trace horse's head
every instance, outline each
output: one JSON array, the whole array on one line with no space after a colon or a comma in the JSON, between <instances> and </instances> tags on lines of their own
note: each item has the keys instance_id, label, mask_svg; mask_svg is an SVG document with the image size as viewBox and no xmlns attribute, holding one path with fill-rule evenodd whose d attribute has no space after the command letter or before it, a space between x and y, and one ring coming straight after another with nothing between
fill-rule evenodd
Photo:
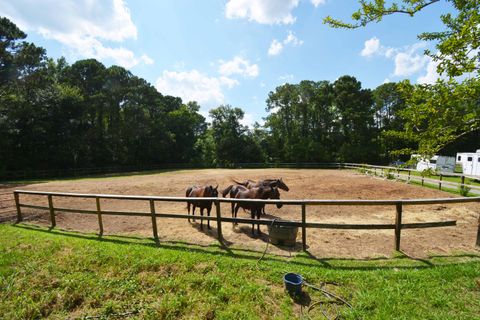
<instances>
[{"instance_id":1,"label":"horse's head","mask_svg":"<svg viewBox=\"0 0 480 320\"><path fill-rule=\"evenodd\" d=\"M209 197L218 197L218 185L215 187L214 187L210 185L208 188L209 188Z\"/></svg>"},{"instance_id":2,"label":"horse's head","mask_svg":"<svg viewBox=\"0 0 480 320\"><path fill-rule=\"evenodd\" d=\"M268 198L272 199L276 199L280 200L280 192L279 192L277 187L273 187L271 188L270 197ZM276 203L277 208L280 208L284 205L281 203Z\"/></svg>"},{"instance_id":3,"label":"horse's head","mask_svg":"<svg viewBox=\"0 0 480 320\"><path fill-rule=\"evenodd\" d=\"M288 186L283 182L282 178L278 179L277 180L277 187L288 192L289 190Z\"/></svg>"}]
</instances>

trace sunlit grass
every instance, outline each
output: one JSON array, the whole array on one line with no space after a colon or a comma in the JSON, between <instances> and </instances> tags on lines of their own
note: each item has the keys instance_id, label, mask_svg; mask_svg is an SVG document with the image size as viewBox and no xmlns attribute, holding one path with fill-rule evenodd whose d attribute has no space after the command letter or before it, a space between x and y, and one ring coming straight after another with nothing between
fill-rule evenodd
<instances>
[{"instance_id":1,"label":"sunlit grass","mask_svg":"<svg viewBox=\"0 0 480 320\"><path fill-rule=\"evenodd\" d=\"M425 260L415 260L400 254L391 259L381 258L366 260L315 259L303 252L291 259L267 255L262 261L256 262L262 253L243 250L230 250L214 245L204 247L179 243L162 243L158 246L150 239L123 237L107 237L100 239L95 235L65 232L23 225L0 225L0 319L24 319L99 316L104 319L123 313L134 319L258 319L282 319L301 318L303 309L284 292L282 278L285 272L299 272L311 283L317 284L323 281L334 281L341 285L330 288L350 302L354 308L341 307L339 311L345 319L387 319L392 318L415 319L478 319L480 308L480 255L461 255L446 257L435 257ZM307 293L312 303L322 298L319 293L308 289ZM320 309L315 307L310 314L311 318L322 318Z\"/></svg>"}]
</instances>

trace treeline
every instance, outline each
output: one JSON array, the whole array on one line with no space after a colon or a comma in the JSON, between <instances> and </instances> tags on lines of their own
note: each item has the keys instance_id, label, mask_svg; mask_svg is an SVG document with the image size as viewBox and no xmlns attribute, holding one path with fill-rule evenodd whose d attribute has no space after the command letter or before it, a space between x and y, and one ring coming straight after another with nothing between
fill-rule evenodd
<instances>
[{"instance_id":1,"label":"treeline","mask_svg":"<svg viewBox=\"0 0 480 320\"><path fill-rule=\"evenodd\" d=\"M355 77L343 76L334 82L322 81L303 81L298 84L284 84L269 94L267 101L269 113L263 126L256 124L251 129L241 124L244 113L240 108L223 105L210 111L211 124L199 112L200 106L194 102L184 103L180 98L162 95L152 85L121 67L116 66L106 67L95 59L81 60L70 65L63 59L55 60L48 58L44 49L24 41L26 35L6 18L0 18L0 171L143 165L170 163L188 163L212 166L243 162L334 162L343 161L377 163L386 163L394 158L390 151L405 148L416 148L416 141L397 137L388 132L403 130L404 124L401 115L406 106L396 83L383 84L374 90L364 89Z\"/></svg>"}]
</instances>

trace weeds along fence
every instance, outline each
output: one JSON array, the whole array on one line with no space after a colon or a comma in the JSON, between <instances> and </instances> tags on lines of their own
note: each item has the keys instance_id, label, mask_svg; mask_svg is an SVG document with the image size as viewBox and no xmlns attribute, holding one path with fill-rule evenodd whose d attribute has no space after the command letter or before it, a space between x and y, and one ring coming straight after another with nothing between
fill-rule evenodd
<instances>
[{"instance_id":1,"label":"weeds along fence","mask_svg":"<svg viewBox=\"0 0 480 320\"><path fill-rule=\"evenodd\" d=\"M196 218L215 221L217 225L218 241L223 245L222 223L233 223L271 225L274 223L279 226L300 227L302 232L302 245L304 252L307 248L307 228L328 229L351 229L356 230L389 229L394 230L394 248L398 251L401 246L401 233L403 229L412 229L456 226L456 220L416 223L402 223L403 207L408 206L436 204L449 204L473 202L480 202L480 197L431 199L397 200L262 200L215 198L200 198L170 197L119 195L67 193L33 191L15 190L14 195L18 222L23 221L22 208L27 208L45 210L49 212L52 229L56 226L56 213L60 212L67 213L75 213L95 215L98 217L99 235L104 235L103 215L128 216L142 216L151 218L153 237L155 241L159 242L159 230L157 224L157 219L167 218L184 219L192 218L192 216L184 214L160 213L156 211L155 202L204 202L213 201L215 208L215 215L210 217ZM307 218L307 209L311 206L333 206L392 206L392 214L395 213L395 224L340 224L309 222ZM222 215L220 203L246 203L276 204L280 203L286 206L291 206L299 208L299 219L295 221L283 221L264 219L230 218ZM139 200L149 202L150 212L133 212L111 211L102 210L101 199L128 200ZM95 200L96 210L91 210L64 208L54 206L54 200L58 197L71 197ZM32 195L45 196L49 206L41 206L23 203L20 195ZM479 215L476 245L480 247L480 217Z\"/></svg>"},{"instance_id":2,"label":"weeds along fence","mask_svg":"<svg viewBox=\"0 0 480 320\"><path fill-rule=\"evenodd\" d=\"M472 185L466 183L466 178L474 180L479 180L479 176L474 176L462 174L442 172L438 173L438 179L433 179L426 176L417 170L406 168L393 167L351 163L343 163L340 168L346 168L362 170L367 174L391 179L402 180L408 183L414 181L424 186L424 184L437 185L439 190L450 188L460 189L463 188L474 194L480 195L480 186ZM460 182L447 181L442 178L446 177L455 177L460 179Z\"/></svg>"}]
</instances>

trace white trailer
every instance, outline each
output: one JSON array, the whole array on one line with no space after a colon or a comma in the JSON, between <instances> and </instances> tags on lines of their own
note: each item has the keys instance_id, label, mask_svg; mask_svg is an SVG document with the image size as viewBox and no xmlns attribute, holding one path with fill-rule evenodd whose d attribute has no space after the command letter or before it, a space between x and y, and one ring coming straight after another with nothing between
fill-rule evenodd
<instances>
[{"instance_id":1,"label":"white trailer","mask_svg":"<svg viewBox=\"0 0 480 320\"><path fill-rule=\"evenodd\" d=\"M422 158L421 156L414 154L416 155L412 155L412 158L416 158L418 161L416 167L416 171L425 171L423 170L431 169L437 172L454 172L456 163L455 162L455 157L444 156L436 155L428 159Z\"/></svg>"},{"instance_id":2,"label":"white trailer","mask_svg":"<svg viewBox=\"0 0 480 320\"><path fill-rule=\"evenodd\" d=\"M456 159L457 163L461 164L463 174L476 176L480 176L480 149L479 149L475 151L477 152L457 153Z\"/></svg>"}]
</instances>

